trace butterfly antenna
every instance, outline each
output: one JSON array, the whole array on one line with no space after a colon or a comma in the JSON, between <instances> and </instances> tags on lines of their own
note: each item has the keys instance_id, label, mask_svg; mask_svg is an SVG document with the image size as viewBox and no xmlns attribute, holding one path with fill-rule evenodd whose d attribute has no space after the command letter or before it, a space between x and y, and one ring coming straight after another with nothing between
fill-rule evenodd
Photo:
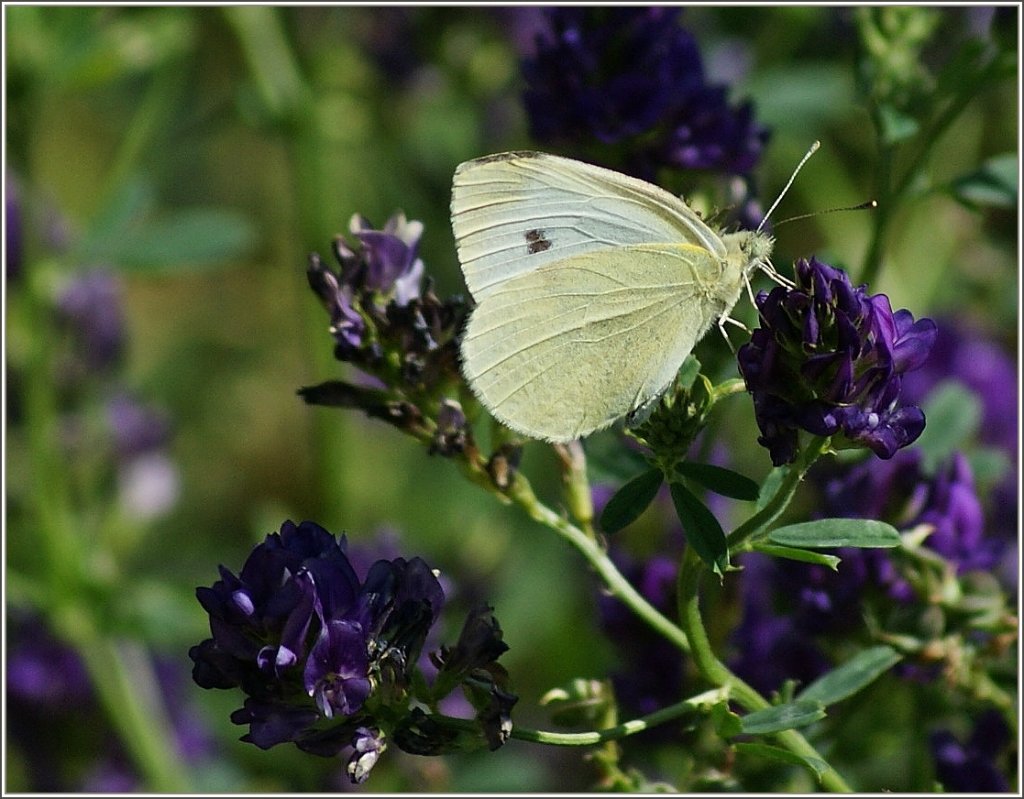
<instances>
[{"instance_id":1,"label":"butterfly antenna","mask_svg":"<svg viewBox=\"0 0 1024 799\"><path fill-rule=\"evenodd\" d=\"M800 170L811 156L820 148L820 141L815 140L812 144L808 151L797 165L787 183L780 193L763 218L756 231L760 232L772 213L779 204L793 183Z\"/></svg>"},{"instance_id":2,"label":"butterfly antenna","mask_svg":"<svg viewBox=\"0 0 1024 799\"><path fill-rule=\"evenodd\" d=\"M869 200L857 205L831 208L826 210L807 213L792 217L787 218L774 224L776 228L784 224L805 219L816 216L828 214L843 211L870 210L877 208L878 204L876 200Z\"/></svg>"}]
</instances>

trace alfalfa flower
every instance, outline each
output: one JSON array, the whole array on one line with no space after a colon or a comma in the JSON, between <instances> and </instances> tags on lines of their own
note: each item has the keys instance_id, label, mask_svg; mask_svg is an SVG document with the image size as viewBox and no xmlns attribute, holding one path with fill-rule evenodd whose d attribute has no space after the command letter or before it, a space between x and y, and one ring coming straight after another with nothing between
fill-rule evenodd
<instances>
[{"instance_id":1,"label":"alfalfa flower","mask_svg":"<svg viewBox=\"0 0 1024 799\"><path fill-rule=\"evenodd\" d=\"M797 262L795 288L777 287L769 293L761 292L756 299L761 324L738 354L739 368L753 397L756 417L761 433L759 442L768 448L775 466L794 461L798 451L798 432L803 430L818 436L833 436L833 443L866 447L885 460L918 438L925 425L924 414L919 408L900 404L902 375L922 365L936 336L936 326L929 318L916 321L908 310L893 311L886 295L869 295L865 286L853 287L846 273L814 259Z\"/></svg>"},{"instance_id":2,"label":"alfalfa flower","mask_svg":"<svg viewBox=\"0 0 1024 799\"><path fill-rule=\"evenodd\" d=\"M354 782L363 782L391 739L402 749L413 719L420 720L420 702L433 706L457 687L490 700L477 707L477 729L464 735L459 745L495 748L494 721L496 714L510 727L509 713L517 698L508 689L507 675L494 661L507 647L489 609L472 613L468 625L482 635L474 636L476 656L463 671L445 672L431 686L417 673L421 649L444 604L444 592L434 572L421 558L377 560L361 581L349 561L345 537L340 540L313 522L285 523L253 550L238 576L222 567L220 581L197 590L197 597L210 617L211 637L191 649L194 682L205 688L240 688L246 696L243 707L232 713L232 722L250 727L243 740L265 749L287 741L312 754L332 756L349 747L348 773ZM442 743L433 742L432 755L448 751ZM444 731L444 723L428 717L431 724ZM417 741L417 752L429 742Z\"/></svg>"}]
</instances>

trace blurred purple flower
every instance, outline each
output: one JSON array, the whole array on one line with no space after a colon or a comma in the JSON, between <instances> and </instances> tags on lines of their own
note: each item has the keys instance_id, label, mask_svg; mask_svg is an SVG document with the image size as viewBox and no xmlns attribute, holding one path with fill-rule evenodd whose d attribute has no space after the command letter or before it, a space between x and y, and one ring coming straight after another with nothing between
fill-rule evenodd
<instances>
[{"instance_id":1,"label":"blurred purple flower","mask_svg":"<svg viewBox=\"0 0 1024 799\"><path fill-rule=\"evenodd\" d=\"M6 667L6 688L8 698L56 709L66 709L87 704L92 699L92 688L84 663L73 649L52 636L44 623L36 617L16 612L8 618L8 637L9 645Z\"/></svg>"},{"instance_id":2,"label":"blurred purple flower","mask_svg":"<svg viewBox=\"0 0 1024 799\"><path fill-rule=\"evenodd\" d=\"M744 568L741 593L742 620L731 636L736 653L730 660L730 667L742 678L758 690L767 693L778 690L787 679L795 679L805 686L829 670L831 664L809 630L802 627L798 616L789 609L776 608L778 598L785 595L780 585L780 569L785 565L780 561L754 552L739 557L738 562Z\"/></svg>"},{"instance_id":3,"label":"blurred purple flower","mask_svg":"<svg viewBox=\"0 0 1024 799\"><path fill-rule=\"evenodd\" d=\"M997 563L1005 547L1005 541L986 535L982 509L968 461L960 452L955 453L930 476L923 469L921 452L915 449L902 451L889 461L882 463L869 461L858 464L826 480L824 484L825 514L831 516L882 519L905 531L922 524L929 524L934 530L924 541L924 545L940 554L956 566L959 572L990 569ZM858 555L856 550L839 553L844 558L869 556L867 551ZM891 576L885 582L895 587L896 578ZM880 551L874 553L876 557L889 557Z\"/></svg>"},{"instance_id":4,"label":"blurred purple flower","mask_svg":"<svg viewBox=\"0 0 1024 799\"><path fill-rule=\"evenodd\" d=\"M619 707L630 715L644 715L679 700L683 689L683 665L678 648L641 621L621 602L603 591L598 591L598 617L601 630L617 651L619 666L611 677ZM683 539L681 529L672 529L663 551L642 559L630 555L618 542L609 547L609 555L619 570L648 602L669 618L676 618L676 580ZM596 482L591 491L595 516L599 516L614 493L610 485ZM668 729L659 727L644 733L645 737L662 737Z\"/></svg>"},{"instance_id":5,"label":"blurred purple flower","mask_svg":"<svg viewBox=\"0 0 1024 799\"><path fill-rule=\"evenodd\" d=\"M1004 793L1010 791L1009 781L996 763L1002 752L1011 741L1010 731L1001 714L995 710L988 710L978 717L968 741L963 743L947 730L937 730L931 734L929 741L935 763L936 777L946 791L958 793Z\"/></svg>"},{"instance_id":6,"label":"blurred purple flower","mask_svg":"<svg viewBox=\"0 0 1024 799\"><path fill-rule=\"evenodd\" d=\"M5 273L8 283L18 280L22 276L23 234L23 217L20 186L16 179L9 172L5 176L5 221L4 228L5 250Z\"/></svg>"},{"instance_id":7,"label":"blurred purple flower","mask_svg":"<svg viewBox=\"0 0 1024 799\"><path fill-rule=\"evenodd\" d=\"M755 414L762 434L758 441L769 449L774 466L789 463L796 458L799 429L823 436L843 436L853 444L868 447L884 460L917 439L924 427L924 416L918 407L900 405L902 375L922 365L935 338L935 324L928 318L915 322L908 310L893 312L885 295L868 295L865 287L853 288L846 273L813 259L796 263L797 286L791 290L781 286L757 296L760 325L738 353L739 368L754 399Z\"/></svg>"},{"instance_id":8,"label":"blurred purple flower","mask_svg":"<svg viewBox=\"0 0 1024 799\"><path fill-rule=\"evenodd\" d=\"M76 356L82 362L69 364L67 368L75 371L75 378L80 378L79 372L107 371L118 363L123 353L125 341L123 312L121 306L121 286L114 274L104 269L94 269L74 278L62 291L57 300L57 316L71 335Z\"/></svg>"},{"instance_id":9,"label":"blurred purple flower","mask_svg":"<svg viewBox=\"0 0 1024 799\"><path fill-rule=\"evenodd\" d=\"M729 106L726 87L707 84L700 53L692 35L678 24L678 8L557 7L546 10L549 29L538 34L533 53L523 61L522 69L527 85L524 98L533 137L541 142L586 146L591 139L608 145L628 139L632 145L634 174L651 179L659 166L737 174L747 174L758 161L768 133L754 122L751 104Z\"/></svg>"},{"instance_id":10,"label":"blurred purple flower","mask_svg":"<svg viewBox=\"0 0 1024 799\"><path fill-rule=\"evenodd\" d=\"M57 296L57 316L72 336L76 358L83 366L76 365L76 371L95 370L104 371L114 367L120 360L125 346L124 315L121 306L121 283L110 271L103 269L94 269L75 279Z\"/></svg>"},{"instance_id":11,"label":"blurred purple flower","mask_svg":"<svg viewBox=\"0 0 1024 799\"><path fill-rule=\"evenodd\" d=\"M641 621L618 600L602 592L598 596L599 621L604 635L614 645L620 666L611 675L619 707L630 716L643 715L678 701L682 697L684 668L680 650ZM675 587L678 570L677 560L665 555L655 555L644 560L634 559L617 546L610 549L611 558L620 571L648 602L669 618L677 617Z\"/></svg>"},{"instance_id":12,"label":"blurred purple flower","mask_svg":"<svg viewBox=\"0 0 1024 799\"><path fill-rule=\"evenodd\" d=\"M127 392L119 391L108 400L106 409L108 424L113 434L115 447L118 458L122 460L129 460L140 455L165 447L170 439L171 427L169 418L156 408L144 404Z\"/></svg>"},{"instance_id":13,"label":"blurred purple flower","mask_svg":"<svg viewBox=\"0 0 1024 799\"><path fill-rule=\"evenodd\" d=\"M1015 468L1017 463L1019 398L1017 369L1013 358L998 343L956 319L939 320L937 335L929 357L920 367L904 376L903 395L910 403L920 403L942 382L950 380L959 382L975 393L981 402L982 414L979 436L984 443L997 447L1006 452Z\"/></svg>"},{"instance_id":14,"label":"blurred purple flower","mask_svg":"<svg viewBox=\"0 0 1024 799\"><path fill-rule=\"evenodd\" d=\"M9 745L22 751L28 765L27 774L32 791L124 792L140 790L142 783L123 746L100 713L92 683L82 659L75 650L53 636L40 618L12 609L8 619L8 653L6 677ZM187 763L196 764L214 756L217 744L196 706L184 695L185 676L180 659L155 658L153 664L157 682L170 720L178 753ZM68 746L69 740L59 732L64 729L90 729L90 743L83 749ZM75 761L85 756L97 764L84 775L79 774Z\"/></svg>"}]
</instances>

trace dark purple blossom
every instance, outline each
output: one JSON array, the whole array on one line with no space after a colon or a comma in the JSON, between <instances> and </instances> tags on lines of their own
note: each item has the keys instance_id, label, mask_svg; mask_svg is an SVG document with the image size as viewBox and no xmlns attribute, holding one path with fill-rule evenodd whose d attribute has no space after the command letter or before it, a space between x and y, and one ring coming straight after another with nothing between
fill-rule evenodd
<instances>
[{"instance_id":1,"label":"dark purple blossom","mask_svg":"<svg viewBox=\"0 0 1024 799\"><path fill-rule=\"evenodd\" d=\"M937 334L935 324L927 318L915 322L908 310L892 311L886 295L869 295L864 286L853 288L846 273L813 259L796 263L796 288L778 287L757 297L760 325L738 355L740 370L753 397L755 413L762 434L758 441L769 449L774 465L792 462L797 455L799 430L822 436L844 437L848 443L869 448L882 459L891 458L897 450L915 441L924 427L924 416L919 407L900 405L902 375L922 365Z\"/></svg>"},{"instance_id":2,"label":"dark purple blossom","mask_svg":"<svg viewBox=\"0 0 1024 799\"><path fill-rule=\"evenodd\" d=\"M362 782L384 748L386 733L409 712L413 672L430 627L437 621L445 595L433 571L420 558L375 561L361 581L348 560L346 538L338 539L313 522L285 523L279 533L270 534L250 555L238 576L221 567L221 579L210 588L197 588L197 597L210 616L211 638L190 649L195 683L205 688L241 688L247 696L243 707L232 714L232 721L250 727L243 739L265 749L289 741L308 752L331 757L346 747L355 747L349 767L351 778ZM476 677L475 667L496 674L501 668L492 662L503 650L505 645L486 647L487 662L472 661L471 668L444 687L450 691ZM480 738L488 740L489 715L479 708Z\"/></svg>"},{"instance_id":3,"label":"dark purple blossom","mask_svg":"<svg viewBox=\"0 0 1024 799\"><path fill-rule=\"evenodd\" d=\"M321 629L317 642L312 648L307 659L304 671L304 682L307 692L313 697L322 716L329 719L335 715L350 716L362 707L370 692L369 661L364 631L359 623L345 619L327 621Z\"/></svg>"},{"instance_id":4,"label":"dark purple blossom","mask_svg":"<svg viewBox=\"0 0 1024 799\"><path fill-rule=\"evenodd\" d=\"M729 105L726 86L708 85L696 40L679 25L677 8L560 7L547 9L548 30L537 35L533 54L524 60L522 68L527 84L524 99L534 138L543 143L562 143L585 148L593 140L606 145L629 140L634 174L651 179L659 166L737 174L749 173L758 160L768 132L756 124L749 102L738 107Z\"/></svg>"},{"instance_id":5,"label":"dark purple blossom","mask_svg":"<svg viewBox=\"0 0 1024 799\"><path fill-rule=\"evenodd\" d=\"M1003 751L1011 741L1010 731L1001 714L994 710L989 710L978 717L969 739L964 743L948 730L937 730L931 734L929 742L935 764L936 777L946 791L958 793L1003 793L1011 791L1009 782L997 763Z\"/></svg>"},{"instance_id":6,"label":"dark purple blossom","mask_svg":"<svg viewBox=\"0 0 1024 799\"><path fill-rule=\"evenodd\" d=\"M306 278L328 311L337 359L352 363L388 385L398 385L409 391L431 387L446 378L457 379L459 374L455 337L466 317L466 304L459 296L440 301L428 283L423 288L424 264L417 254L423 227L419 221L407 221L401 213L391 217L382 230L375 230L362 216L354 215L350 227L352 236L359 242L356 248L339 235L333 249L340 269L334 271L315 253L310 256Z\"/></svg>"}]
</instances>

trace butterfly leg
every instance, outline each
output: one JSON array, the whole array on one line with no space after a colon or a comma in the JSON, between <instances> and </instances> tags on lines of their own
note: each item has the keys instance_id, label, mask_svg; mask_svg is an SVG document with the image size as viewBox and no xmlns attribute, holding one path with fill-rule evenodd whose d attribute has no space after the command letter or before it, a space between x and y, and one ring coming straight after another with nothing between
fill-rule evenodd
<instances>
[{"instance_id":1,"label":"butterfly leg","mask_svg":"<svg viewBox=\"0 0 1024 799\"><path fill-rule=\"evenodd\" d=\"M717 325L720 332L727 343L733 355L736 355L736 349L729 338L725 326L727 322L741 329L750 335L751 331L743 322L734 319L728 315L724 315L718 319Z\"/></svg>"}]
</instances>

